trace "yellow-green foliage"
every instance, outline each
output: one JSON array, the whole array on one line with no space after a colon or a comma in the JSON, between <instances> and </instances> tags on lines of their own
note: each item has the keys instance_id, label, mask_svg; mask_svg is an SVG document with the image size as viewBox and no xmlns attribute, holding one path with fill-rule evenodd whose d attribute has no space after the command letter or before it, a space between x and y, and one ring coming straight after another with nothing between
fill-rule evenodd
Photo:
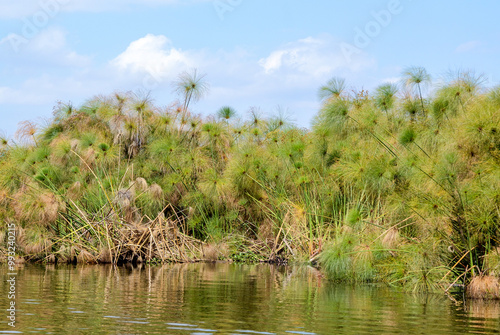
<instances>
[{"instance_id":1,"label":"yellow-green foliage","mask_svg":"<svg viewBox=\"0 0 500 335\"><path fill-rule=\"evenodd\" d=\"M375 278L374 257L374 253L370 245L362 243L359 238L355 234L338 231L336 236L331 245L327 245L324 252L320 256L319 261L330 279L337 281L370 281Z\"/></svg>"},{"instance_id":2,"label":"yellow-green foliage","mask_svg":"<svg viewBox=\"0 0 500 335\"><path fill-rule=\"evenodd\" d=\"M25 122L18 133L19 142L2 140L0 152L0 192L8 200L0 199L0 215L23 224L37 225L67 239L88 240L98 258L99 246L108 243L100 238L98 227L85 227L85 222L106 223L118 228L158 217L176 218L183 233L199 239L222 239L232 234L242 234L251 239L266 235L262 245L272 255L315 260L323 250L320 260L334 279L353 276L358 280L370 280L382 275L424 291L433 288L441 268L453 267L453 277L468 271L499 272L493 256L500 244L500 110L499 87L486 92L471 72L455 74L442 87L428 97L422 96L420 87L430 79L424 69L416 67L405 71L406 88L399 94L395 85L383 84L371 95L364 91L345 92L345 80L336 78L321 88L322 105L310 129L300 128L288 122L283 115L267 118L253 107L245 121L230 107L223 107L216 116L200 117L189 113L190 95L183 96L183 106L155 107L149 97L126 94L92 98L79 108L61 104L56 110L54 119L44 128ZM73 229L82 232L78 235L64 235ZM385 238L389 231L398 238ZM433 251L421 251L431 245Z\"/></svg>"}]
</instances>

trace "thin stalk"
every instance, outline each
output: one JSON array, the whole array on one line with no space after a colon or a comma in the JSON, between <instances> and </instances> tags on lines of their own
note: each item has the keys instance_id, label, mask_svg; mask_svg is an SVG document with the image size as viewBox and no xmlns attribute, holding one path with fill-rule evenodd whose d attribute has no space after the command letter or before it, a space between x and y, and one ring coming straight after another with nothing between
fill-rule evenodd
<instances>
[{"instance_id":1,"label":"thin stalk","mask_svg":"<svg viewBox=\"0 0 500 335\"><path fill-rule=\"evenodd\" d=\"M422 95L421 90L420 84L417 84L417 85L419 92L420 102L421 100L422 113L426 114L425 113L425 111L423 99Z\"/></svg>"}]
</instances>

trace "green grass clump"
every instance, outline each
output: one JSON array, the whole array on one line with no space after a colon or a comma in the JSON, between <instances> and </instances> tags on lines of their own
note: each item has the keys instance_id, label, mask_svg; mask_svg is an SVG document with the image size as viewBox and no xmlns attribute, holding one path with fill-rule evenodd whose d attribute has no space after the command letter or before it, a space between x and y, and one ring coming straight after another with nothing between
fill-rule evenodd
<instances>
[{"instance_id":1,"label":"green grass clump","mask_svg":"<svg viewBox=\"0 0 500 335\"><path fill-rule=\"evenodd\" d=\"M327 274L328 278L335 281L356 282L365 282L374 280L376 273L374 266L374 253L371 246L361 243L355 234L339 232L333 243L325 247L318 260L321 266Z\"/></svg>"}]
</instances>

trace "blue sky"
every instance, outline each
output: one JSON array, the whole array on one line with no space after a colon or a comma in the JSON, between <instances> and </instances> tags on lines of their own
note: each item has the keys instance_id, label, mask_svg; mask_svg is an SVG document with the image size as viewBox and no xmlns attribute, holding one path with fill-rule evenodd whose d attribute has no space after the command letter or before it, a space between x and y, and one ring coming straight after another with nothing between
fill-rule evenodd
<instances>
[{"instance_id":1,"label":"blue sky","mask_svg":"<svg viewBox=\"0 0 500 335\"><path fill-rule=\"evenodd\" d=\"M500 2L490 1L363 0L358 1L328 0L303 1L291 0L36 0L12 1L0 0L0 132L12 137L20 121L29 120L42 124L52 115L53 106L59 101L79 106L92 96L120 91L150 91L157 105L169 105L177 99L172 84L181 72L196 69L205 75L211 89L208 95L192 107L193 112L208 115L225 105L233 106L243 118L251 107L257 107L266 115L276 114L278 109L287 111L298 126L307 127L320 106L317 97L317 89L333 76L344 77L352 89L372 90L382 82L397 81L405 66L424 66L436 82L449 70L472 69L485 75L487 86L497 85L500 80L500 29L497 24Z\"/></svg>"}]
</instances>

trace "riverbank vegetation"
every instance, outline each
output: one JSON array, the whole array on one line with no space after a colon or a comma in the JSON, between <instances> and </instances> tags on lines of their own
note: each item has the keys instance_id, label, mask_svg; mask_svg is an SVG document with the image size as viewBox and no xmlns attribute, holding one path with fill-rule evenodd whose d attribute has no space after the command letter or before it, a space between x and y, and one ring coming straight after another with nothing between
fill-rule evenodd
<instances>
[{"instance_id":1,"label":"riverbank vegetation","mask_svg":"<svg viewBox=\"0 0 500 335\"><path fill-rule=\"evenodd\" d=\"M238 261L303 261L318 264L331 279L342 281L382 281L416 291L448 290L456 284L472 284L498 288L500 269L500 87L485 89L481 77L470 71L461 71L451 75L427 95L422 95L431 80L425 69L414 67L403 72L403 82L382 84L371 93L350 88L344 79L334 78L318 90L322 105L309 130L292 124L283 113L265 118L257 107L242 115L227 105L211 116L202 117L191 113L189 106L208 92L203 76L183 74L176 83L180 100L168 107L156 106L147 94L123 93L94 97L78 107L63 103L57 105L52 119L42 126L24 121L13 140L3 138L0 144L0 217L5 237L7 223L16 223L18 249L23 258L48 262L153 262L231 259Z\"/></svg>"}]
</instances>

